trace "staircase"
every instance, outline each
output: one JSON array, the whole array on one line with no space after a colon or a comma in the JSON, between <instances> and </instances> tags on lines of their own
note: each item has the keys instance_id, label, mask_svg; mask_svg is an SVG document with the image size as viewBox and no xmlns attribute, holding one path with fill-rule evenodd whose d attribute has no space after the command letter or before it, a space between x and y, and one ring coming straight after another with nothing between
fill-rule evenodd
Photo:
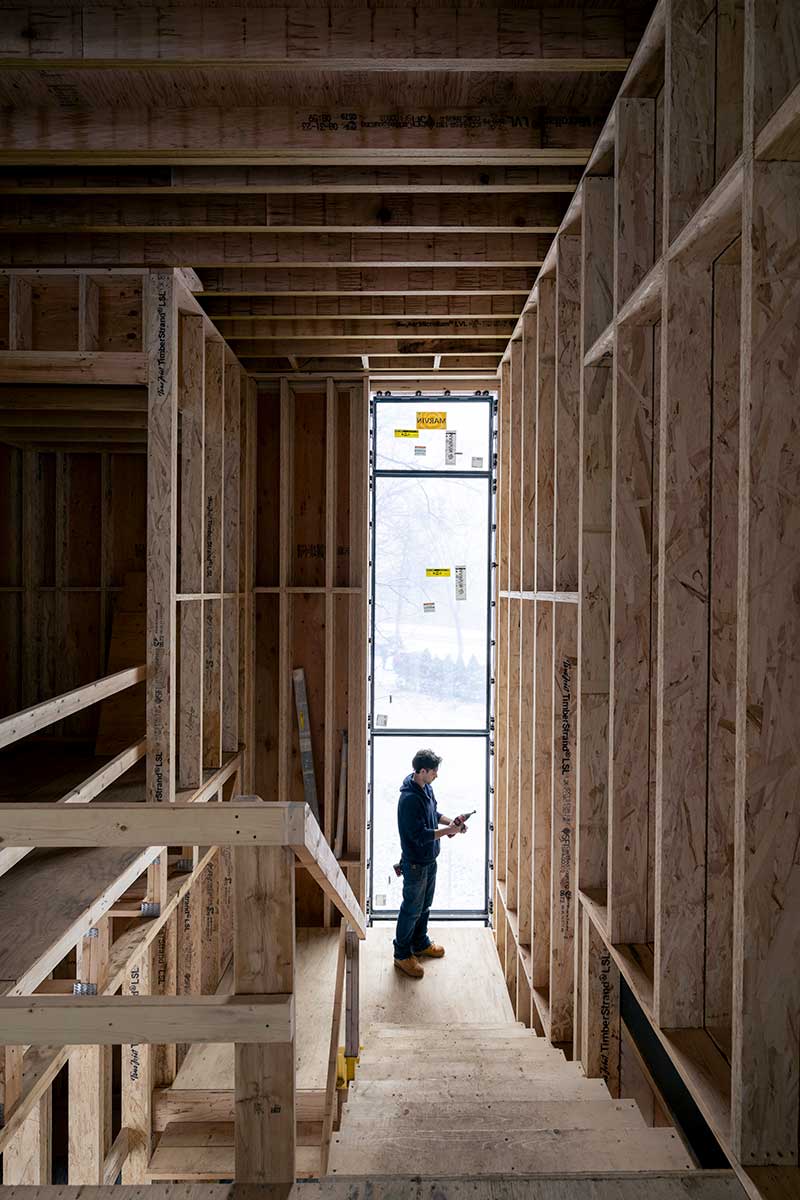
<instances>
[{"instance_id":1,"label":"staircase","mask_svg":"<svg viewBox=\"0 0 800 1200\"><path fill-rule=\"evenodd\" d=\"M470 1024L438 1027L375 1025L365 1034L365 1048L343 1112L340 1131L332 1140L327 1179L322 1180L322 1195L330 1198L347 1195L349 1200L401 1196L399 1177L437 1180L426 1192L441 1198L505 1195L499 1177L516 1177L514 1200L589 1200L624 1200L642 1197L657 1200L691 1196L696 1200L741 1200L744 1193L732 1172L698 1172L675 1130L647 1127L634 1100L613 1100L602 1080L588 1079L561 1052L520 1024L481 1026Z\"/></svg>"}]
</instances>

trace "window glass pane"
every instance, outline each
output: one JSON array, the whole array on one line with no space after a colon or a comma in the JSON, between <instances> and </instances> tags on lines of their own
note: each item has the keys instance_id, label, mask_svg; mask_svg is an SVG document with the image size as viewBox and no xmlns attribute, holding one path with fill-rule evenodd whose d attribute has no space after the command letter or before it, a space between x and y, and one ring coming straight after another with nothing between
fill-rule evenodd
<instances>
[{"instance_id":1,"label":"window glass pane","mask_svg":"<svg viewBox=\"0 0 800 1200\"><path fill-rule=\"evenodd\" d=\"M372 875L373 881L373 912L398 911L402 897L402 879L395 875L392 865L400 859L400 845L397 827L397 806L400 784L412 770L411 761L415 752L431 743L435 752L443 757L434 790L439 810L451 818L473 809L478 810L468 823L468 833L451 838L443 838L437 864L437 880L433 911L481 911L485 910L487 758L486 737L439 737L432 739L420 734L412 737L379 736L374 738Z\"/></svg>"},{"instance_id":2,"label":"window glass pane","mask_svg":"<svg viewBox=\"0 0 800 1200\"><path fill-rule=\"evenodd\" d=\"M485 471L489 470L490 401L458 401L440 397L422 397L409 401L390 401L376 400L376 465L378 470L410 469L415 470L468 470ZM420 417L418 428L418 414L439 414L447 428L423 428L426 418Z\"/></svg>"},{"instance_id":3,"label":"window glass pane","mask_svg":"<svg viewBox=\"0 0 800 1200\"><path fill-rule=\"evenodd\" d=\"M373 724L377 728L485 729L487 725L487 623L489 479L431 478L416 476L376 478L374 696Z\"/></svg>"}]
</instances>

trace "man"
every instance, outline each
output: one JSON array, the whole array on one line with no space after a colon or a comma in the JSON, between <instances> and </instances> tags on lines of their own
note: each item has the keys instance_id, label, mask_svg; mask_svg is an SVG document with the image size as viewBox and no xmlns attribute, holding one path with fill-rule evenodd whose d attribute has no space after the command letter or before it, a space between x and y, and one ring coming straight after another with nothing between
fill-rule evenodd
<instances>
[{"instance_id":1,"label":"man","mask_svg":"<svg viewBox=\"0 0 800 1200\"><path fill-rule=\"evenodd\" d=\"M444 948L431 942L428 933L428 921L434 895L440 838L467 831L463 817L452 821L437 810L432 784L438 774L438 767L442 759L429 749L417 751L412 761L413 772L406 777L401 786L398 807L398 824L401 843L401 868L403 879L403 898L398 916L394 946L394 962L396 967L412 978L418 979L424 977L424 968L418 960L422 957L439 958L444 956Z\"/></svg>"}]
</instances>

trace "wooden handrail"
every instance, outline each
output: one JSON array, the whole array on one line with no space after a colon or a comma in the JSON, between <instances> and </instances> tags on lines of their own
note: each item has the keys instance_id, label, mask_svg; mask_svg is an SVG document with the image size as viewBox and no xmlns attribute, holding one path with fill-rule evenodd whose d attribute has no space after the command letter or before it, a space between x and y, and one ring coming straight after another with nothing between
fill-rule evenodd
<instances>
[{"instance_id":1,"label":"wooden handrail","mask_svg":"<svg viewBox=\"0 0 800 1200\"><path fill-rule=\"evenodd\" d=\"M366 935L366 917L309 806L295 802L265 802L258 797L240 797L234 802L222 804L183 805L117 804L100 801L89 805L58 805L38 803L0 804L0 847L52 847L210 845L289 847L362 940Z\"/></svg>"},{"instance_id":2,"label":"wooden handrail","mask_svg":"<svg viewBox=\"0 0 800 1200\"><path fill-rule=\"evenodd\" d=\"M366 918L334 854L310 808L305 804L305 836L303 842L291 843L298 860L309 872L340 913L343 919L349 923L361 939L366 938Z\"/></svg>"},{"instance_id":3,"label":"wooden handrail","mask_svg":"<svg viewBox=\"0 0 800 1200\"><path fill-rule=\"evenodd\" d=\"M108 762L104 763L96 772L70 790L55 803L59 804L80 804L89 803L146 754L146 740L142 739L133 743ZM29 853L34 847L16 847L0 850L0 877L4 874Z\"/></svg>"},{"instance_id":4,"label":"wooden handrail","mask_svg":"<svg viewBox=\"0 0 800 1200\"><path fill-rule=\"evenodd\" d=\"M146 667L142 665L125 669L0 719L0 748L7 746L48 726L139 683L146 679Z\"/></svg>"}]
</instances>

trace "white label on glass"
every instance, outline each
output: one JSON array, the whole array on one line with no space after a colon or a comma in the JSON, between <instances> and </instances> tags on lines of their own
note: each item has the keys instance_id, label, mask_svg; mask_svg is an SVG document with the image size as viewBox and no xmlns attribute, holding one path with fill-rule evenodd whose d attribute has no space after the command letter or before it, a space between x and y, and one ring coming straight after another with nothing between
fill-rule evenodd
<instances>
[{"instance_id":1,"label":"white label on glass","mask_svg":"<svg viewBox=\"0 0 800 1200\"><path fill-rule=\"evenodd\" d=\"M466 566L455 566L455 594L456 600L466 601L467 595Z\"/></svg>"}]
</instances>

